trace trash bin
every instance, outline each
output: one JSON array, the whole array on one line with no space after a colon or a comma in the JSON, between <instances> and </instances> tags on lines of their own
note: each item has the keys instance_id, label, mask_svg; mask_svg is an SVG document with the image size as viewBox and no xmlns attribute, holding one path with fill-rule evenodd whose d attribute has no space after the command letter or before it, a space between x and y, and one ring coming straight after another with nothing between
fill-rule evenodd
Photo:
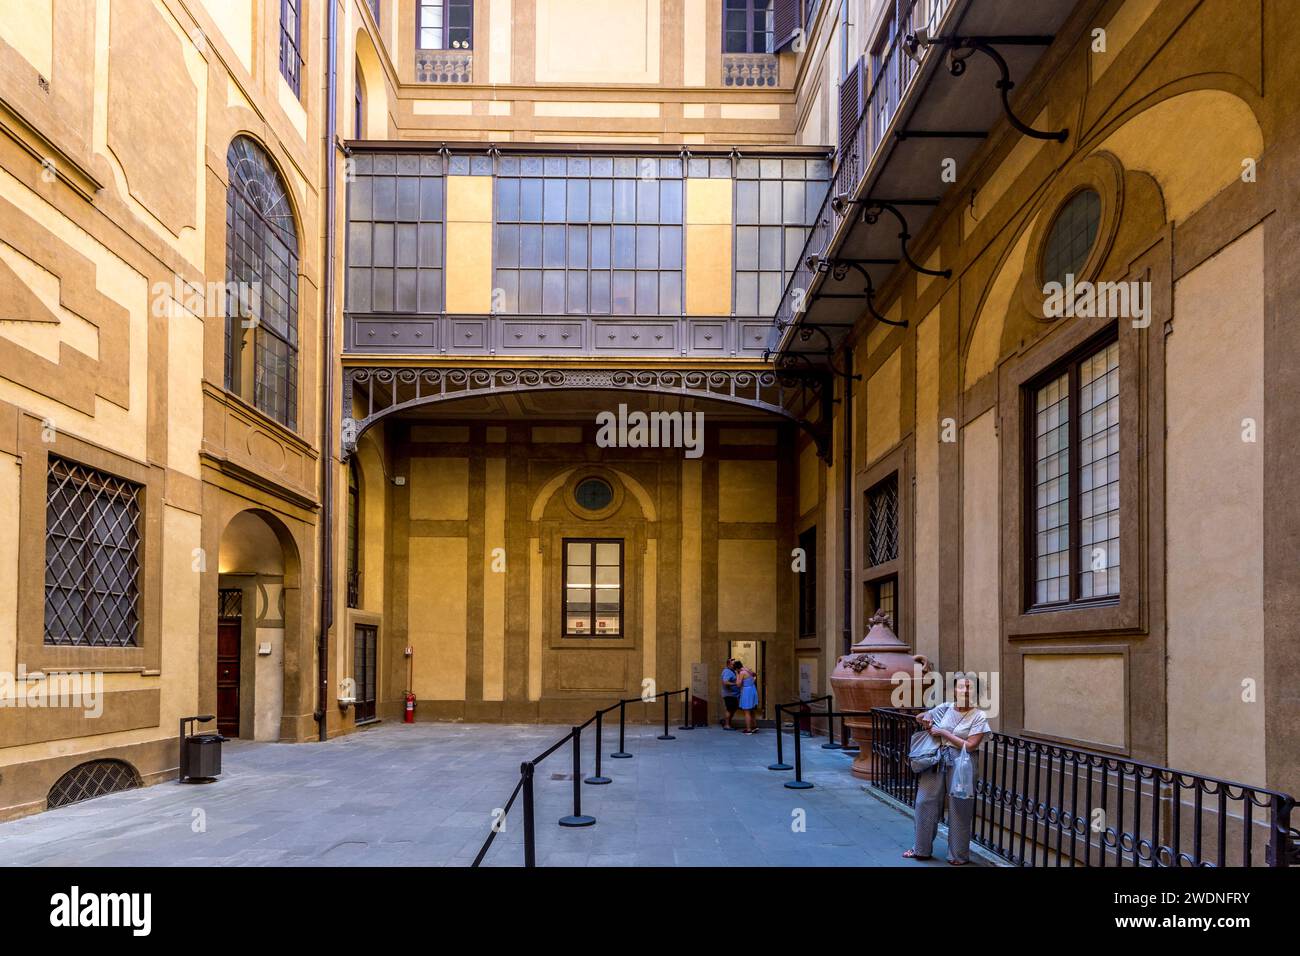
<instances>
[{"instance_id":1,"label":"trash bin","mask_svg":"<svg viewBox=\"0 0 1300 956\"><path fill-rule=\"evenodd\" d=\"M186 737L186 776L196 778L212 778L221 774L222 743L227 739L217 733L204 733Z\"/></svg>"}]
</instances>

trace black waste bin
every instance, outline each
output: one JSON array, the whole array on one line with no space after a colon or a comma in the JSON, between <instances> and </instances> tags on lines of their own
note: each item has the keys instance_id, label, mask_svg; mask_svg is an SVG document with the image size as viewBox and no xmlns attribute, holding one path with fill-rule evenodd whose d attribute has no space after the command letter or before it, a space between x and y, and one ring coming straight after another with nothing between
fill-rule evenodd
<instances>
[{"instance_id":1,"label":"black waste bin","mask_svg":"<svg viewBox=\"0 0 1300 956\"><path fill-rule=\"evenodd\" d=\"M226 738L215 732L188 736L185 741L186 754L185 769L185 777L204 779L216 777L222 772L222 744Z\"/></svg>"}]
</instances>

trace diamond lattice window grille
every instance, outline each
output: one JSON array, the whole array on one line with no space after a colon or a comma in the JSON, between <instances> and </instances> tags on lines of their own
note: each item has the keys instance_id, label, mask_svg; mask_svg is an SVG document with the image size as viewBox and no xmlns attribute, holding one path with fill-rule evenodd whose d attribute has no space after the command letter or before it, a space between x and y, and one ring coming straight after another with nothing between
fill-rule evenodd
<instances>
[{"instance_id":1,"label":"diamond lattice window grille","mask_svg":"<svg viewBox=\"0 0 1300 956\"><path fill-rule=\"evenodd\" d=\"M50 789L47 800L47 809L53 809L111 793L138 788L142 785L138 774L127 762L116 760L96 760L81 764L64 774Z\"/></svg>"},{"instance_id":2,"label":"diamond lattice window grille","mask_svg":"<svg viewBox=\"0 0 1300 956\"><path fill-rule=\"evenodd\" d=\"M880 482L868 492L868 542L867 557L870 566L876 566L898 559L899 530L898 511L898 476L894 474Z\"/></svg>"},{"instance_id":3,"label":"diamond lattice window grille","mask_svg":"<svg viewBox=\"0 0 1300 956\"><path fill-rule=\"evenodd\" d=\"M47 489L44 640L45 644L102 647L137 647L139 623L140 517L140 485L67 460L50 456Z\"/></svg>"}]
</instances>

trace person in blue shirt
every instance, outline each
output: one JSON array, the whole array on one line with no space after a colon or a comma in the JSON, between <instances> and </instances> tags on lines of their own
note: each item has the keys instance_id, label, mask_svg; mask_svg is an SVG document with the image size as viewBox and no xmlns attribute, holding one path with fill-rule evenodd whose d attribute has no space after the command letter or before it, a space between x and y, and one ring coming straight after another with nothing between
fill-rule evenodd
<instances>
[{"instance_id":1,"label":"person in blue shirt","mask_svg":"<svg viewBox=\"0 0 1300 956\"><path fill-rule=\"evenodd\" d=\"M756 715L759 699L756 684L756 673L748 668L739 660L734 660L733 665L737 675L737 681L740 687L740 699L738 705L745 717L746 728L743 732L748 735L757 734Z\"/></svg>"},{"instance_id":2,"label":"person in blue shirt","mask_svg":"<svg viewBox=\"0 0 1300 956\"><path fill-rule=\"evenodd\" d=\"M722 694L725 711L722 724L724 730L735 730L731 722L739 703L740 689L735 668L735 662L730 658L725 661L721 674Z\"/></svg>"}]
</instances>

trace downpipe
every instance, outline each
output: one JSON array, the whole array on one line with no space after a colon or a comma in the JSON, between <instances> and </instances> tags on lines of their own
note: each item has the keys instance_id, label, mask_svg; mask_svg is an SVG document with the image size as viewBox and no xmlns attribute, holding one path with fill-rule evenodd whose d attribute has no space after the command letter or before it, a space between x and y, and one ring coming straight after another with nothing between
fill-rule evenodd
<instances>
[{"instance_id":1,"label":"downpipe","mask_svg":"<svg viewBox=\"0 0 1300 956\"><path fill-rule=\"evenodd\" d=\"M320 366L323 371L323 390L321 440L322 477L321 483L321 563L319 630L317 637L318 701L314 716L318 724L319 741L327 741L328 659L328 634L334 623L333 487L334 483L335 447L333 423L335 395L334 383L335 207L337 162L337 2L328 2L326 121L325 146L326 173L324 185L325 241L322 323L322 352Z\"/></svg>"},{"instance_id":2,"label":"downpipe","mask_svg":"<svg viewBox=\"0 0 1300 956\"><path fill-rule=\"evenodd\" d=\"M842 453L843 495L842 533L843 545L843 628L842 639L844 656L850 654L853 642L852 620L853 566L853 531L852 508L853 500L852 477L853 447L853 387L854 349L850 347L845 349L844 406L843 410L844 432Z\"/></svg>"}]
</instances>

